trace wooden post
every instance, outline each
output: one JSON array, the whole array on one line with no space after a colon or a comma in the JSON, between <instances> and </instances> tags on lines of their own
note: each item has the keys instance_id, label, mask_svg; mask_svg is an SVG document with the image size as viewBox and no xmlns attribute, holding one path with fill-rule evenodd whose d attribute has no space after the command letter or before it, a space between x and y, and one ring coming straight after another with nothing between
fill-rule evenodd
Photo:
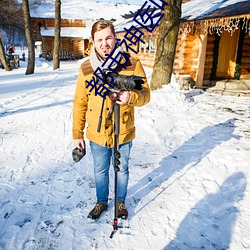
<instances>
[{"instance_id":1,"label":"wooden post","mask_svg":"<svg viewBox=\"0 0 250 250\"><path fill-rule=\"evenodd\" d=\"M195 82L197 87L202 87L203 85L204 72L205 64L206 55L207 41L207 35L205 36L204 34L200 34L199 39L199 47L198 62L196 76Z\"/></svg>"},{"instance_id":2,"label":"wooden post","mask_svg":"<svg viewBox=\"0 0 250 250\"><path fill-rule=\"evenodd\" d=\"M151 53L152 39L153 38L149 38L148 42L149 48L149 49L148 53Z\"/></svg>"},{"instance_id":3,"label":"wooden post","mask_svg":"<svg viewBox=\"0 0 250 250\"><path fill-rule=\"evenodd\" d=\"M139 55L141 52L142 46L142 42L140 40L139 42Z\"/></svg>"}]
</instances>

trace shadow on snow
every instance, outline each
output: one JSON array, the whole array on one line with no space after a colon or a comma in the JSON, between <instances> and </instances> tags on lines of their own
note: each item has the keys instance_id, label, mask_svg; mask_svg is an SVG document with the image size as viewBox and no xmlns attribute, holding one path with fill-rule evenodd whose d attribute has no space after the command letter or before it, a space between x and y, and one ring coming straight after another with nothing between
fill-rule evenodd
<instances>
[{"instance_id":1,"label":"shadow on snow","mask_svg":"<svg viewBox=\"0 0 250 250\"><path fill-rule=\"evenodd\" d=\"M39 110L41 109L53 107L63 105L70 103L74 102L72 101L74 100L67 100L65 101L57 102L49 104L46 104L34 107L26 108L22 108L18 110L11 111L7 111L2 113L0 113L0 117L6 117L6 116L18 114L26 112Z\"/></svg>"},{"instance_id":2,"label":"shadow on snow","mask_svg":"<svg viewBox=\"0 0 250 250\"><path fill-rule=\"evenodd\" d=\"M229 249L232 233L239 210L234 204L243 199L247 183L246 176L241 171L232 175L225 180L217 193L207 195L204 199L197 203L195 207L191 209L184 219L181 223L177 231L176 236L163 250L197 249Z\"/></svg>"},{"instance_id":3,"label":"shadow on snow","mask_svg":"<svg viewBox=\"0 0 250 250\"><path fill-rule=\"evenodd\" d=\"M211 126L205 128L185 142L170 155L161 160L158 167L145 176L134 185L130 187L128 191L131 202L138 203L142 198L147 196L152 193L156 194L140 208L135 213L136 205L132 207L133 211L130 210L130 216L132 217L138 213L150 203L163 193L169 187L189 170L197 165L213 150L219 145L233 138L239 139L239 136L234 135L235 125L235 119L229 119L227 121ZM169 246L164 249L177 249L176 247L181 241L183 245L181 249L186 249L188 246L193 247L196 245L202 246L202 243L207 242L212 246L216 247L220 246L227 247L230 241L231 229L236 218L237 209L231 204L238 199L243 197L237 194L245 191L246 179L242 173L239 173L226 180L218 194L210 195L198 204L186 217L179 227L176 239L171 242ZM166 183L170 177L185 168L187 169L180 176L168 183ZM158 188L165 182L164 188ZM221 203L216 204L217 200Z\"/></svg>"},{"instance_id":4,"label":"shadow on snow","mask_svg":"<svg viewBox=\"0 0 250 250\"><path fill-rule=\"evenodd\" d=\"M185 172L191 168L197 166L201 160L207 156L214 148L222 143L227 141L233 138L239 139L239 137L233 134L235 127L235 119L230 119L222 123L207 127L203 129L197 134L193 136L177 149L170 155L161 160L159 167L155 169L149 173L140 180L134 185L129 188L128 192L130 197L133 197L134 200L140 199L146 196L165 182L176 172L177 172L189 165L189 166ZM152 201L174 183L169 183L165 188L152 199L148 203ZM141 210L139 210L135 213L137 213ZM144 207L147 205L146 203Z\"/></svg>"}]
</instances>

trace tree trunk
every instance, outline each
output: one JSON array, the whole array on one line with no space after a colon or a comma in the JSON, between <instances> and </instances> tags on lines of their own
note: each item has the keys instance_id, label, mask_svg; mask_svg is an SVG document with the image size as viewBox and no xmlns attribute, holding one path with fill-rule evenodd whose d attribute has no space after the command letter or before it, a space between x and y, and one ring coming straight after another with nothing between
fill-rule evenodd
<instances>
[{"instance_id":1,"label":"tree trunk","mask_svg":"<svg viewBox=\"0 0 250 250\"><path fill-rule=\"evenodd\" d=\"M181 6L182 0L167 0L168 5L163 10L164 15L160 22L159 33L157 48L155 60L153 69L152 80L150 86L152 90L156 89L161 88L163 84L167 84L170 83L174 60L179 28L181 13Z\"/></svg>"},{"instance_id":2,"label":"tree trunk","mask_svg":"<svg viewBox=\"0 0 250 250\"><path fill-rule=\"evenodd\" d=\"M53 58L53 70L60 68L59 47L60 49L60 34L61 10L61 0L55 0L55 26L54 41Z\"/></svg>"},{"instance_id":3,"label":"tree trunk","mask_svg":"<svg viewBox=\"0 0 250 250\"><path fill-rule=\"evenodd\" d=\"M25 75L33 74L34 73L35 63L35 54L34 43L32 35L32 30L30 18L29 1L27 0L22 0L22 6L24 18L25 34L28 47L28 63Z\"/></svg>"},{"instance_id":4,"label":"tree trunk","mask_svg":"<svg viewBox=\"0 0 250 250\"><path fill-rule=\"evenodd\" d=\"M0 39L0 59L1 63L6 71L11 71L11 69L7 62L5 53L3 44L2 43L1 36Z\"/></svg>"}]
</instances>

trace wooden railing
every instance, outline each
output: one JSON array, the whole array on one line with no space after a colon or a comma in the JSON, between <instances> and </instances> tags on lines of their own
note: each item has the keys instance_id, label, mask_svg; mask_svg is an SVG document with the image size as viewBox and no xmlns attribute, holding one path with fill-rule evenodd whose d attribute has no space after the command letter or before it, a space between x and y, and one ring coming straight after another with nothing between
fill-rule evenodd
<instances>
[{"instance_id":1,"label":"wooden railing","mask_svg":"<svg viewBox=\"0 0 250 250\"><path fill-rule=\"evenodd\" d=\"M59 51L59 60L74 60L79 59L79 54L78 56L73 54L73 52L67 51ZM50 50L47 54L46 59L49 61L53 60L53 54Z\"/></svg>"}]
</instances>

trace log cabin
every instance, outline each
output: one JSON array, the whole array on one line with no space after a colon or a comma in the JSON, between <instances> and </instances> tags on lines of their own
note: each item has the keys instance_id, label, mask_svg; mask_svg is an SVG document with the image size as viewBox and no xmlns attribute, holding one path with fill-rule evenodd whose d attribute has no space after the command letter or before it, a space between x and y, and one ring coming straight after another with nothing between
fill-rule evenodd
<instances>
[{"instance_id":1,"label":"log cabin","mask_svg":"<svg viewBox=\"0 0 250 250\"><path fill-rule=\"evenodd\" d=\"M222 85L228 80L237 79L236 87L243 81L243 85L249 90L250 84L250 1L242 0L232 0L228 1L222 0L183 0L182 7L182 14L177 43L173 72L178 79L188 79L188 84L200 88L206 89L214 86L223 79ZM61 59L78 59L89 55L91 45L90 34L90 28L95 20L101 17L108 19L112 18L109 14L105 16L104 6L99 16L95 15L96 19L94 20L90 18L94 14L92 9L90 15L85 14L85 20L71 8L70 16L65 9L63 12L68 14L62 16L61 27ZM53 51L54 31L54 21L53 14L44 16L41 12L32 16L33 32L34 40L42 42L42 57L51 59L51 52ZM146 67L153 67L159 31L159 25L151 33L141 27L138 27L144 34L142 38L145 43L139 43L133 48L137 53L136 55ZM118 39L123 39L125 34L124 27L131 26L135 12L142 6L131 6L118 5L113 7L123 9L123 17L114 22ZM115 13L110 11L112 4L108 3L109 13ZM121 11L117 9L117 14L122 15ZM68 7L63 2L62 6Z\"/></svg>"},{"instance_id":2,"label":"log cabin","mask_svg":"<svg viewBox=\"0 0 250 250\"><path fill-rule=\"evenodd\" d=\"M69 1L67 0L61 0L61 35L60 46L61 46L59 54L61 59L79 59L85 56L89 55L90 47L90 29L94 21L102 18L114 21L130 11L135 11L141 6L130 4L118 4L107 2L90 1L74 0ZM54 40L55 4L51 1L47 0L36 8L31 9L31 19L34 41L37 42L41 42L41 57L51 60L53 49Z\"/></svg>"},{"instance_id":3,"label":"log cabin","mask_svg":"<svg viewBox=\"0 0 250 250\"><path fill-rule=\"evenodd\" d=\"M61 19L61 29L60 52L60 60L73 59L81 59L86 55L89 41L89 35L90 31L88 27L92 24L92 20L77 20ZM49 60L52 60L52 55L54 43L54 28L55 18L44 18L32 17L33 36L35 41L41 41L41 54L40 56Z\"/></svg>"},{"instance_id":4,"label":"log cabin","mask_svg":"<svg viewBox=\"0 0 250 250\"><path fill-rule=\"evenodd\" d=\"M173 69L173 73L176 75L177 79L187 77L192 84L197 87L206 89L215 85L222 80L225 82L229 80L236 79L236 89L238 84L241 88L245 86L246 90L250 91L250 1L239 0L237 1L217 1L213 0L209 1L192 0L182 2L182 16L179 31ZM144 28L137 26L144 34L142 37L144 43L140 42L133 48L137 53L135 56L139 58L145 66L153 68L159 30L159 25L150 33ZM132 14L119 21L115 22L119 39L123 39L126 32L124 28L132 24L134 15Z\"/></svg>"}]
</instances>

